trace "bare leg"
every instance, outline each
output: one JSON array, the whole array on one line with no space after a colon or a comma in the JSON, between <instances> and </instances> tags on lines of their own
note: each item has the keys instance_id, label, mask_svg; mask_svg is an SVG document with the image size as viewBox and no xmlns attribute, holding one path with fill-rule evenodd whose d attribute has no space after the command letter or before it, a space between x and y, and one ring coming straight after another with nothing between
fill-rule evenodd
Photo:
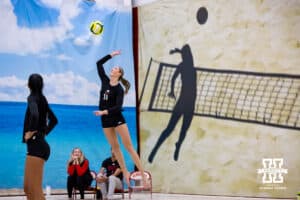
<instances>
[{"instance_id":1,"label":"bare leg","mask_svg":"<svg viewBox=\"0 0 300 200\"><path fill-rule=\"evenodd\" d=\"M32 188L31 184L32 184L30 180L31 180L30 178L31 174L30 176L32 170L30 170L31 168L31 164L30 157L32 156L26 156L25 166L24 175L24 192L27 198L27 200L31 200L32 198L31 192L32 194L31 188Z\"/></svg>"},{"instance_id":2,"label":"bare leg","mask_svg":"<svg viewBox=\"0 0 300 200\"><path fill-rule=\"evenodd\" d=\"M129 132L128 128L126 124L121 124L123 125L120 125L115 128L116 130L119 134L121 136L122 142L126 149L129 153L131 157L138 169L141 173L143 179L143 183L145 179L144 176L144 170L140 160L139 156L133 146L132 143Z\"/></svg>"},{"instance_id":3,"label":"bare leg","mask_svg":"<svg viewBox=\"0 0 300 200\"><path fill-rule=\"evenodd\" d=\"M120 145L119 145L117 136L115 131L114 128L103 128L105 135L107 139L110 144L115 155L121 168L123 174L125 178L128 185L129 185L129 173L124 160L124 157L120 149Z\"/></svg>"},{"instance_id":4,"label":"bare leg","mask_svg":"<svg viewBox=\"0 0 300 200\"><path fill-rule=\"evenodd\" d=\"M28 200L34 200L38 199L41 200L45 200L45 199L42 188L43 170L45 161L43 159L33 156L27 156L26 159L25 171L24 178L24 191L26 195Z\"/></svg>"}]
</instances>

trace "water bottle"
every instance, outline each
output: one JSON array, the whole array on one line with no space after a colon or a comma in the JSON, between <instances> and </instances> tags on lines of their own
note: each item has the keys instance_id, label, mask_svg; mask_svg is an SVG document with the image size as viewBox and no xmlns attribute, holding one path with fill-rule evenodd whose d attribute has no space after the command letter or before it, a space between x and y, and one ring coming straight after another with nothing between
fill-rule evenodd
<instances>
[{"instance_id":1,"label":"water bottle","mask_svg":"<svg viewBox=\"0 0 300 200\"><path fill-rule=\"evenodd\" d=\"M51 194L51 188L48 184L46 187L46 196L50 196Z\"/></svg>"}]
</instances>

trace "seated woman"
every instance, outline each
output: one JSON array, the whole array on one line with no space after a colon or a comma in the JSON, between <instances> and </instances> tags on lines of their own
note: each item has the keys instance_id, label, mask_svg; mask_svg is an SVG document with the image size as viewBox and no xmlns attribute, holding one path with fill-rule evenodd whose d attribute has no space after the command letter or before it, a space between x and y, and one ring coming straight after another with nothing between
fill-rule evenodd
<instances>
[{"instance_id":1,"label":"seated woman","mask_svg":"<svg viewBox=\"0 0 300 200\"><path fill-rule=\"evenodd\" d=\"M79 190L81 199L84 199L84 189L88 187L91 183L93 179L90 172L89 166L89 162L85 157L80 148L74 148L72 151L71 156L68 162L67 167L67 171L68 175L67 184L68 197L72 199L72 191L74 187Z\"/></svg>"}]
</instances>

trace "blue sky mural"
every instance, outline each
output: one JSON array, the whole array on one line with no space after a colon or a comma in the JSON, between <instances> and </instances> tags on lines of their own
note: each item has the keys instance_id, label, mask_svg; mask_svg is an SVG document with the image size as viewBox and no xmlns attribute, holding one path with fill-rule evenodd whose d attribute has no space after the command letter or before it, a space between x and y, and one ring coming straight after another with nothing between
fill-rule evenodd
<instances>
[{"instance_id":1,"label":"blue sky mural","mask_svg":"<svg viewBox=\"0 0 300 200\"><path fill-rule=\"evenodd\" d=\"M26 1L18 0L2 0L0 3L0 25L1 29L0 46L0 101L25 101L28 94L26 86L28 76L32 73L41 73L45 80L45 87L44 91L50 103L62 104L89 105L97 105L100 83L98 79L95 62L102 56L116 49L122 50L122 55L115 58L106 64L107 70L116 65L122 66L125 70L125 76L134 86L134 71L132 51L132 40L131 8L130 1L117 0L105 1L72 0L68 1L58 0L30 0ZM102 35L98 36L92 34L89 30L90 23L94 20L99 20L103 22L104 26L104 31ZM124 106L135 106L135 91L133 86L124 101Z\"/></svg>"},{"instance_id":2,"label":"blue sky mural","mask_svg":"<svg viewBox=\"0 0 300 200\"><path fill-rule=\"evenodd\" d=\"M11 164L2 166L0 172L0 190L4 188L23 188L24 161L26 153L26 146L21 141L22 131L27 97L29 93L27 86L27 80L30 74L35 73L42 74L45 84L44 92L59 121L57 127L46 137L51 149L51 155L45 167L43 186L49 185L53 188L66 188L66 171L65 167L71 151L75 147L80 147L90 161L90 169L98 171L102 160L110 155L110 147L102 131L100 119L92 114L97 108L100 88L101 84L97 74L96 63L98 59L116 49L121 50L122 54L105 63L108 74L112 67L118 65L123 67L125 71L125 77L131 82L132 86L124 100L124 115L127 121L134 147L137 148L136 131L136 122L134 72L132 49L132 17L130 1L126 0L110 0L93 2L88 0L0 0L0 27L1 31L0 46L0 128L1 141L0 145L1 159ZM104 25L104 31L102 35L93 35L90 31L90 23L95 20L100 20ZM121 144L128 169L133 171L134 167L129 155Z\"/></svg>"}]
</instances>

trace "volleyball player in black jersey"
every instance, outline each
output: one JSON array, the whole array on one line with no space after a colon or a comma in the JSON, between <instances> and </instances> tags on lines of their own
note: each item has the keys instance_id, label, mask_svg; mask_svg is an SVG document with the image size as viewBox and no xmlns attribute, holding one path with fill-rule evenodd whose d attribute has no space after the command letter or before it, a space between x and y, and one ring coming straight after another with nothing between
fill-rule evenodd
<instances>
[{"instance_id":1,"label":"volleyball player in black jersey","mask_svg":"<svg viewBox=\"0 0 300 200\"><path fill-rule=\"evenodd\" d=\"M45 161L49 158L50 152L50 148L48 144L45 139L45 136L54 128L57 123L57 119L55 115L52 111L49 106L46 98L42 92L43 85L43 81L42 77L38 74L31 74L28 81L28 86L30 90L30 94L27 99L27 107L24 122L24 127L22 141L27 144L27 152L24 175L24 191L27 197L27 200L45 200L42 188L43 170Z\"/></svg>"},{"instance_id":2,"label":"volleyball player in black jersey","mask_svg":"<svg viewBox=\"0 0 300 200\"><path fill-rule=\"evenodd\" d=\"M140 159L132 144L128 128L124 118L122 114L122 106L124 97L124 93L126 94L130 88L130 84L127 80L123 78L124 72L121 67L113 67L110 73L110 77L107 76L104 70L103 65L104 63L113 57L120 54L120 51L113 51L111 54L107 55L102 58L97 62L97 66L98 74L101 80L102 84L100 94L99 106L99 110L94 112L96 116L101 116L102 126L107 139L111 146L112 150L115 154L124 176L129 185L129 173L126 166L123 155L118 142L117 133L121 136L122 141L126 149L129 153L135 164L143 176L144 172ZM119 82L125 87L125 92L121 85Z\"/></svg>"}]
</instances>

